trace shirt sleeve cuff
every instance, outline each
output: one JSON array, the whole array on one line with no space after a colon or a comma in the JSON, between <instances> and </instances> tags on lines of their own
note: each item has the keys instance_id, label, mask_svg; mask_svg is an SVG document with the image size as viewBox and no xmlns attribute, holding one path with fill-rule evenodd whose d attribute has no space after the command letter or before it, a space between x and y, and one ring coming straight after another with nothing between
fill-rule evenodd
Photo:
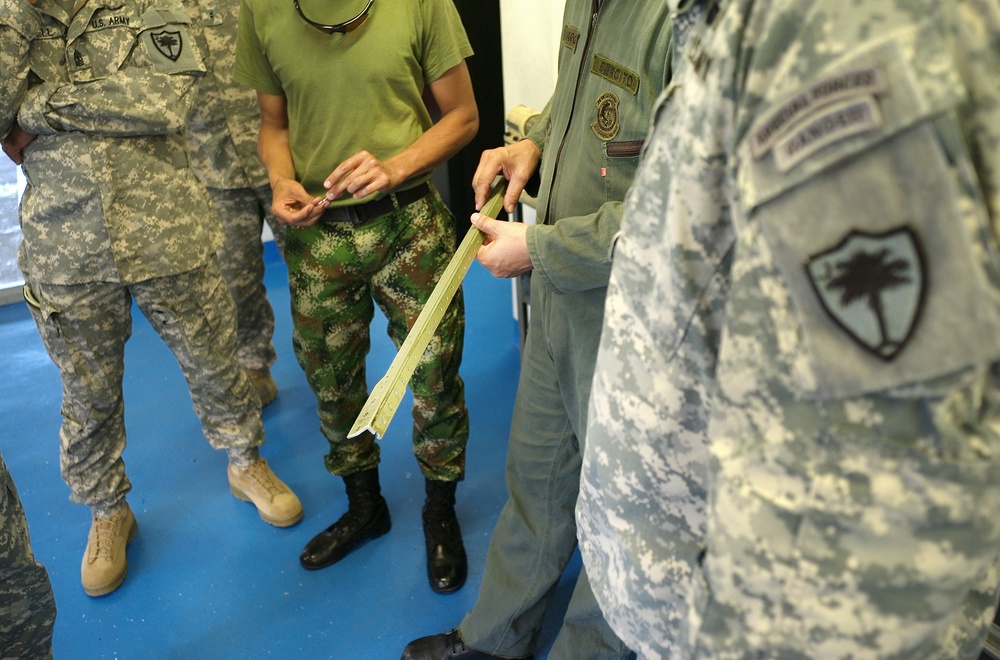
<instances>
[{"instance_id":1,"label":"shirt sleeve cuff","mask_svg":"<svg viewBox=\"0 0 1000 660\"><path fill-rule=\"evenodd\" d=\"M50 125L45 116L49 108L49 98L60 85L56 83L44 83L30 89L27 93L18 112L18 123L26 132L38 135L54 134L58 132L54 127Z\"/></svg>"}]
</instances>

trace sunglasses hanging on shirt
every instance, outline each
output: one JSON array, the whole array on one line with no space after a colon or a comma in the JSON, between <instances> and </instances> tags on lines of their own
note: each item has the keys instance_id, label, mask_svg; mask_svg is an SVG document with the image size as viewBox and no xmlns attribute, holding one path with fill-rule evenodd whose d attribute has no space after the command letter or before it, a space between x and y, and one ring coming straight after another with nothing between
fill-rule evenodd
<instances>
[{"instance_id":1,"label":"sunglasses hanging on shirt","mask_svg":"<svg viewBox=\"0 0 1000 660\"><path fill-rule=\"evenodd\" d=\"M299 0L293 0L295 8L301 18L309 25L327 34L333 34L335 33L346 34L358 28L367 18L370 10L375 0L369 0L363 10L356 16L344 22L330 25L316 22L307 17L304 13L300 5Z\"/></svg>"}]
</instances>

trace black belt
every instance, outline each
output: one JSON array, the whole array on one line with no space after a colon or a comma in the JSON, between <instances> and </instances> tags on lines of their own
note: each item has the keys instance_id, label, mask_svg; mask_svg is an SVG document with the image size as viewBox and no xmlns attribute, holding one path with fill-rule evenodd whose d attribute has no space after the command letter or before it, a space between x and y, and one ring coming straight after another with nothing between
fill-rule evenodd
<instances>
[{"instance_id":1,"label":"black belt","mask_svg":"<svg viewBox=\"0 0 1000 660\"><path fill-rule=\"evenodd\" d=\"M354 227L362 225L378 217L403 208L423 198L431 192L430 184L425 182L413 188L389 194L384 197L369 202L345 206L330 207L321 215L321 220L328 222L343 223L348 223Z\"/></svg>"}]
</instances>

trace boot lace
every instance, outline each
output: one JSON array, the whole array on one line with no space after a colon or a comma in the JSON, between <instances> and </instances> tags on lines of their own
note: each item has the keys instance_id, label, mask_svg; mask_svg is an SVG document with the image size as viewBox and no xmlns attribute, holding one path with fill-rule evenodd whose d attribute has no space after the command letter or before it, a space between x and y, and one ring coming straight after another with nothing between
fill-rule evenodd
<instances>
[{"instance_id":1,"label":"boot lace","mask_svg":"<svg viewBox=\"0 0 1000 660\"><path fill-rule=\"evenodd\" d=\"M240 469L243 478L247 480L250 487L255 487L259 490L262 490L272 499L277 495L285 491L283 487L277 483L276 476L268 467L266 461L262 459L253 462L245 469Z\"/></svg>"},{"instance_id":2,"label":"boot lace","mask_svg":"<svg viewBox=\"0 0 1000 660\"><path fill-rule=\"evenodd\" d=\"M113 551L115 538L118 534L118 529L120 525L122 516L117 515L110 518L100 518L96 519L96 529L94 535L95 542L90 545L90 550L91 560L104 559L109 561L113 561Z\"/></svg>"}]
</instances>

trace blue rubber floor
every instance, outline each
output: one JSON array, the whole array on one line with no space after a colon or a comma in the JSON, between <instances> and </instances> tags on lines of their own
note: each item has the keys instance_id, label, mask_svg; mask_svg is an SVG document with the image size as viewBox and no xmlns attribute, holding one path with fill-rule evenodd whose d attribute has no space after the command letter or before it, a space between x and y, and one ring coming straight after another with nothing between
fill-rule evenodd
<instances>
[{"instance_id":1,"label":"blue rubber floor","mask_svg":"<svg viewBox=\"0 0 1000 660\"><path fill-rule=\"evenodd\" d=\"M134 334L127 347L125 394L129 443L124 456L133 487L128 497L140 529L128 552L129 574L120 590L96 600L85 595L78 578L90 520L88 509L71 503L59 473L60 381L23 303L0 307L0 449L12 473L25 506L36 558L48 567L58 606L54 644L55 659L206 658L335 658L396 659L409 639L453 628L476 600L490 534L507 495L502 472L518 371L518 341L509 281L494 279L476 262L465 280L467 327L463 367L472 427L466 480L459 486L457 508L471 565L467 585L455 594L437 595L427 585L420 514L424 484L410 450L409 393L382 442L381 480L393 519L392 531L333 566L314 573L301 568L296 558L303 545L342 513L346 502L342 481L326 473L321 460L327 445L318 430L315 400L292 353L287 274L273 243L267 243L267 288L278 319L274 341L279 357L272 370L281 392L263 415L268 440L261 451L281 478L297 492L305 508L304 521L289 529L276 529L261 521L252 506L234 498L228 491L225 454L212 450L204 439L177 363L138 311L133 314ZM376 316L367 374L371 386L382 376L396 353L385 333L385 320ZM580 565L577 557L560 586L536 656L544 659Z\"/></svg>"}]
</instances>

